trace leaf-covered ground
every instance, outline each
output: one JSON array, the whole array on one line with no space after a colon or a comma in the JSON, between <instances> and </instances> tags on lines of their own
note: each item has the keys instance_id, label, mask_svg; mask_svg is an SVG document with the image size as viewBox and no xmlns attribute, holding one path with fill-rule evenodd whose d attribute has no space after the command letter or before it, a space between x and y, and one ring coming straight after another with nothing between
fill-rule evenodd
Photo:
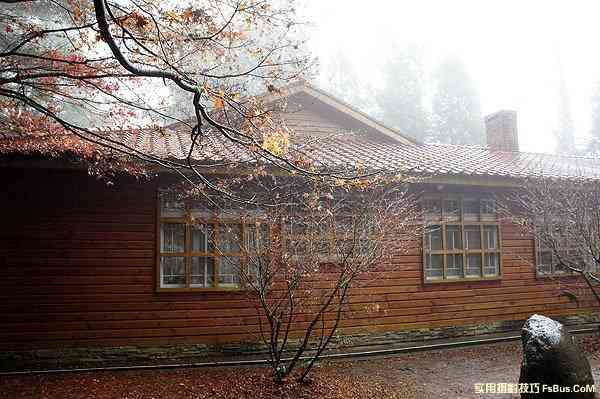
<instances>
[{"instance_id":1,"label":"leaf-covered ground","mask_svg":"<svg viewBox=\"0 0 600 399\"><path fill-rule=\"evenodd\" d=\"M357 398L361 399L422 398L475 398L492 397L497 399L518 397L510 394L495 394L481 395L474 392L474 383L517 383L520 368L521 350L519 341L464 348L413 353L383 358L328 362L315 369L310 383L300 384L289 382L282 386L272 385L269 368L255 367L130 371L0 377L0 398L14 399L25 398L120 398L124 399L203 398L246 398L250 399L295 398ZM596 355L600 346L597 338L581 340L589 356L596 379L600 378L600 357Z\"/></svg>"}]
</instances>

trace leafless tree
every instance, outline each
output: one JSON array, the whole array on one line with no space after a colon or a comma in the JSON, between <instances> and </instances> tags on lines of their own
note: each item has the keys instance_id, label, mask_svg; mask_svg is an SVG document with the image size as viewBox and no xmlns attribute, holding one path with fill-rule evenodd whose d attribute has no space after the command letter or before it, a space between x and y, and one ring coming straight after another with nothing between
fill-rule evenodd
<instances>
[{"instance_id":1,"label":"leafless tree","mask_svg":"<svg viewBox=\"0 0 600 399\"><path fill-rule=\"evenodd\" d=\"M600 186L597 181L582 179L567 179L537 178L525 181L520 188L502 195L500 199L503 213L513 222L520 226L524 233L534 238L536 243L536 265L538 274L550 277L580 276L589 291L582 290L581 284L570 284L563 279L558 279L562 291L561 294L578 301L591 294L600 306L600 296L598 292L599 279L596 274L600 261Z\"/></svg>"},{"instance_id":2,"label":"leafless tree","mask_svg":"<svg viewBox=\"0 0 600 399\"><path fill-rule=\"evenodd\" d=\"M350 316L349 300L352 290L370 282L369 272L381 269L390 257L414 247L421 234L418 204L414 193L409 192L406 184L397 182L384 184L380 181L378 185L361 187L335 187L319 184L310 185L310 190L297 191L287 199L286 204L270 208L259 216L251 216L253 229L242 246L248 260L248 266L242 270L242 280L257 308L261 340L268 347L271 366L278 382L295 372L304 355L310 357L298 377L300 381L304 380L316 362L332 341L344 317Z\"/></svg>"}]
</instances>

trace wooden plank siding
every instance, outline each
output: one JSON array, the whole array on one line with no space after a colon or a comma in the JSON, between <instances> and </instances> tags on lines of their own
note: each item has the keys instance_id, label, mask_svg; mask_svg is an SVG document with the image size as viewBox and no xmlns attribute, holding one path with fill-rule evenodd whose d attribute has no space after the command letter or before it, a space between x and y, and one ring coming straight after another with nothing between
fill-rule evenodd
<instances>
[{"instance_id":1,"label":"wooden plank siding","mask_svg":"<svg viewBox=\"0 0 600 399\"><path fill-rule=\"evenodd\" d=\"M155 270L156 238L156 181L140 182L127 178L118 179L113 187L77 171L5 169L0 174L8 190L1 196L0 261L0 346L3 350L82 345L112 345L182 343L219 343L255 339L259 330L256 311L244 292L208 292L176 293L156 292ZM522 236L515 226L503 223L501 230L503 265L502 280L423 284L421 250L417 249L408 254L400 255L368 276L351 293L349 312L341 327L343 334L352 334L479 323L500 320L524 319L534 312L555 315L587 311L593 305L587 301L578 308L564 297L557 297L556 282L546 279L537 279L531 265L534 249L532 240ZM308 319L300 314L297 320L297 330L306 325ZM319 279L325 286L332 277L324 273ZM327 315L330 323L334 315Z\"/></svg>"},{"instance_id":2,"label":"wooden plank siding","mask_svg":"<svg viewBox=\"0 0 600 399\"><path fill-rule=\"evenodd\" d=\"M375 141L396 142L372 127L359 122L356 118L349 116L346 112L342 112L338 109L306 95L300 94L291 98L285 111L278 113L279 117L283 119L287 127L298 137L310 136L316 138L335 137L339 137L340 133L345 134L350 132L368 135L369 139Z\"/></svg>"}]
</instances>

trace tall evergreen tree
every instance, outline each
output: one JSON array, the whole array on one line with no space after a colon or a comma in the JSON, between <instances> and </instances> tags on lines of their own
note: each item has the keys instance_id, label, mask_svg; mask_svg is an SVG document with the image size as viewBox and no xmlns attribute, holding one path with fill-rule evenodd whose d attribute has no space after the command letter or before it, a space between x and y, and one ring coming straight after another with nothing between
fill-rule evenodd
<instances>
[{"instance_id":1,"label":"tall evergreen tree","mask_svg":"<svg viewBox=\"0 0 600 399\"><path fill-rule=\"evenodd\" d=\"M600 81L597 81L591 99L591 131L590 129L591 138L587 150L588 154L600 155Z\"/></svg>"},{"instance_id":2,"label":"tall evergreen tree","mask_svg":"<svg viewBox=\"0 0 600 399\"><path fill-rule=\"evenodd\" d=\"M555 131L556 143L556 153L567 154L574 154L575 152L574 125L571 113L570 103L563 69L559 59L559 81L558 104L558 126Z\"/></svg>"},{"instance_id":3,"label":"tall evergreen tree","mask_svg":"<svg viewBox=\"0 0 600 399\"><path fill-rule=\"evenodd\" d=\"M429 141L442 143L455 144L482 145L485 143L484 127L479 98L478 94L463 62L458 57L447 57L438 67L434 75L436 84L432 107L432 127Z\"/></svg>"},{"instance_id":4,"label":"tall evergreen tree","mask_svg":"<svg viewBox=\"0 0 600 399\"><path fill-rule=\"evenodd\" d=\"M387 61L382 70L383 86L379 91L376 98L381 114L381 118L385 123L396 128L400 131L411 136L420 141L424 140L429 129L428 116L424 103L424 90L423 86L424 76L422 55L418 47L412 45L398 51Z\"/></svg>"},{"instance_id":5,"label":"tall evergreen tree","mask_svg":"<svg viewBox=\"0 0 600 399\"><path fill-rule=\"evenodd\" d=\"M319 86L345 102L358 109L369 114L373 113L375 106L373 98L373 89L370 85L359 79L359 75L353 62L339 47L336 52L332 53L329 58L323 60L320 76Z\"/></svg>"}]
</instances>

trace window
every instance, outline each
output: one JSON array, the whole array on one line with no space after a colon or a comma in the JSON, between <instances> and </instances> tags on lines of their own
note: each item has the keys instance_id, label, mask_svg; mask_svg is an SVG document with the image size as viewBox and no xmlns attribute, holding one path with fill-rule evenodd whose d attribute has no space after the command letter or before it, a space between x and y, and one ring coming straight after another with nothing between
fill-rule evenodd
<instances>
[{"instance_id":1,"label":"window","mask_svg":"<svg viewBox=\"0 0 600 399\"><path fill-rule=\"evenodd\" d=\"M491 199L462 197L426 197L423 202L425 225L423 252L424 275L425 281L443 281L498 278L500 274L501 254L499 227L497 219L495 202Z\"/></svg>"},{"instance_id":2,"label":"window","mask_svg":"<svg viewBox=\"0 0 600 399\"><path fill-rule=\"evenodd\" d=\"M306 254L317 253L322 261L326 262L338 259L340 255L350 254L359 256L363 255L368 256L372 250L374 231L374 227L367 216L361 217L349 214L336 216L334 225L320 220L310 220L298 214L291 216L286 224L285 237L286 250L292 257L301 257Z\"/></svg>"},{"instance_id":3,"label":"window","mask_svg":"<svg viewBox=\"0 0 600 399\"><path fill-rule=\"evenodd\" d=\"M318 253L324 256L328 256L331 252L330 243L330 230L324 225L319 225L309 220L301 215L288 216L288 220L285 223L285 250L292 256L301 256L307 253Z\"/></svg>"},{"instance_id":4,"label":"window","mask_svg":"<svg viewBox=\"0 0 600 399\"><path fill-rule=\"evenodd\" d=\"M535 244L536 250L535 258L536 260L536 274L540 277L544 277L570 275L573 273L569 268L560 264L559 257L568 262L572 262L579 267L584 264L586 270L592 272L597 272L598 268L596 263L582 248L578 248L577 244L569 244L568 238L566 236L561 240L556 240L564 243L563 247L558 249L558 255L550 248L544 245L541 239L537 239ZM554 237L564 237L555 232Z\"/></svg>"},{"instance_id":5,"label":"window","mask_svg":"<svg viewBox=\"0 0 600 399\"><path fill-rule=\"evenodd\" d=\"M240 218L219 218L198 212L173 199L167 193L162 193L160 203L159 236L158 288L163 289L192 290L213 289L239 289L243 287L242 272L252 273L248 264L249 250L254 254L265 250L270 244L270 229L268 225L255 221L251 223L242 222Z\"/></svg>"}]
</instances>

